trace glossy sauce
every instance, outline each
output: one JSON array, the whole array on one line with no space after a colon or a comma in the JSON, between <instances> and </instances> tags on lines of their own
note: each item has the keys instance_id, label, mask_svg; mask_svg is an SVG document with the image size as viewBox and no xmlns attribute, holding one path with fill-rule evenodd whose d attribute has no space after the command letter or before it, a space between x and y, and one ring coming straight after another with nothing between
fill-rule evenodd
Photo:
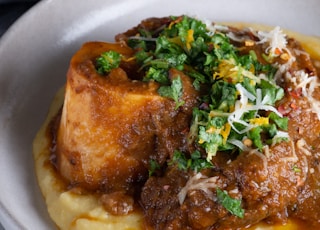
<instances>
[{"instance_id":1,"label":"glossy sauce","mask_svg":"<svg viewBox=\"0 0 320 230\"><path fill-rule=\"evenodd\" d=\"M320 229L320 222L318 225L314 225L310 226L307 222L293 218L289 218L289 220L286 225L279 224L275 224L271 225L262 223L248 228L249 229L270 229L270 228L278 230L283 229L293 230L296 229ZM50 126L50 135L47 137L51 139L52 147L51 145L52 153L51 164L46 164L45 167L52 167L56 165L55 159L56 139L55 135L57 132L57 123L59 125L60 117L58 114L53 120ZM58 172L55 176L58 177L61 182L61 186L67 190L71 188L74 189L75 193L79 193L84 194L89 192L81 189L79 191L76 184L67 184L62 178ZM311 143L318 150L320 149L318 139L310 138L309 139L306 137L308 143ZM82 214L84 215L78 217L78 219L86 219L92 221L96 221L96 218L90 216L86 214ZM320 66L319 61L314 61L315 65L317 69L318 73L320 73ZM137 213L142 215L141 209L136 207L133 212ZM101 193L90 192L88 193L94 194L101 197ZM136 205L139 200L135 197ZM75 218L72 224L75 225L76 220ZM151 229L150 227L146 227L147 229Z\"/></svg>"}]
</instances>

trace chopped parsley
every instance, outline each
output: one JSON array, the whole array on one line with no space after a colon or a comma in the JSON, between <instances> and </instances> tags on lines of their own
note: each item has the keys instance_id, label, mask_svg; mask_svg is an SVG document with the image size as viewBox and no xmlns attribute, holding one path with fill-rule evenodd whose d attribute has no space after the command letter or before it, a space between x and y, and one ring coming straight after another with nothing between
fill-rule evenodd
<instances>
[{"instance_id":1,"label":"chopped parsley","mask_svg":"<svg viewBox=\"0 0 320 230\"><path fill-rule=\"evenodd\" d=\"M172 84L169 86L161 86L158 90L158 92L161 96L166 97L172 98L175 102L176 104L175 109L177 109L184 104L184 101L180 99L182 95L183 91L183 86L180 77L178 77L172 80Z\"/></svg>"},{"instance_id":2,"label":"chopped parsley","mask_svg":"<svg viewBox=\"0 0 320 230\"><path fill-rule=\"evenodd\" d=\"M302 170L300 170L302 169L297 166L295 164L292 168L292 170L296 173L301 173Z\"/></svg>"},{"instance_id":3,"label":"chopped parsley","mask_svg":"<svg viewBox=\"0 0 320 230\"><path fill-rule=\"evenodd\" d=\"M161 168L157 161L152 159L151 161L150 159L150 166L149 173L149 177L153 175L156 171L157 170Z\"/></svg>"},{"instance_id":4,"label":"chopped parsley","mask_svg":"<svg viewBox=\"0 0 320 230\"><path fill-rule=\"evenodd\" d=\"M213 167L212 163L207 161L201 157L201 153L198 151L193 152L190 157L191 158L187 158L185 154L180 151L176 150L174 153L172 160L169 163L169 165L175 165L181 170L186 170L190 169L196 172L198 172L204 169L211 168Z\"/></svg>"},{"instance_id":5,"label":"chopped parsley","mask_svg":"<svg viewBox=\"0 0 320 230\"><path fill-rule=\"evenodd\" d=\"M227 27L220 28L219 26L209 30L207 25L201 21L187 16L172 17L170 22L152 31L145 29L140 29L137 35L129 38L126 44L134 50L134 59L145 82L153 81L159 83L158 94L174 101L176 110L186 105L183 97L184 85L179 74L173 77L169 74L171 69L175 69L190 77L194 87L200 94L198 106L194 107L188 135L188 145L195 147L196 151L191 152L174 151L172 158L168 160L167 165L176 167L180 170L198 172L205 169L213 168L212 158L219 152L236 154L254 149L262 152L265 146L288 140L288 118L283 116L276 108L277 103L284 97L284 89L277 85L275 81L275 75L278 69L277 65L273 65L274 57L257 51L254 47L259 44L258 37L249 41L253 48L247 48L245 43L230 41ZM244 218L244 211L240 199L233 198L225 191L215 186L217 201L230 213L240 218ZM95 63L98 74L105 75L121 64L122 55L114 51L107 51L97 58ZM149 176L154 175L161 167L156 160L150 160L149 171ZM292 169L295 173L300 173L301 169L294 165Z\"/></svg>"},{"instance_id":6,"label":"chopped parsley","mask_svg":"<svg viewBox=\"0 0 320 230\"><path fill-rule=\"evenodd\" d=\"M216 190L218 202L232 214L238 217L243 218L244 216L244 209L241 208L241 200L230 197L227 192L218 188Z\"/></svg>"},{"instance_id":7,"label":"chopped parsley","mask_svg":"<svg viewBox=\"0 0 320 230\"><path fill-rule=\"evenodd\" d=\"M98 73L102 75L103 75L109 72L113 69L119 67L121 60L121 56L118 52L111 50L101 54L96 60L96 68Z\"/></svg>"},{"instance_id":8,"label":"chopped parsley","mask_svg":"<svg viewBox=\"0 0 320 230\"><path fill-rule=\"evenodd\" d=\"M284 90L276 84L274 78L277 68L269 62L261 63L254 48L246 53L241 52L242 47L236 46L231 42L225 31L217 29L210 31L202 21L186 16L180 17L172 17L171 23L154 31L142 31L135 37L129 37L128 45L136 51L135 57L137 62L141 67L140 71L145 72L143 81L156 81L161 85L158 92L161 96L170 98L176 102L175 110L186 103L182 100L183 90L183 83L180 78L169 80L169 70L174 67L193 79L193 85L196 90L201 90L203 85L209 91L199 100L199 106L193 109L193 118L190 126L189 141L206 151L206 159L209 163L218 151L233 152L239 152L254 148L262 151L264 146L280 142L288 139L287 128L288 119L282 116L275 107L277 102L283 98ZM181 169L188 168L187 164L183 157L179 160Z\"/></svg>"}]
</instances>

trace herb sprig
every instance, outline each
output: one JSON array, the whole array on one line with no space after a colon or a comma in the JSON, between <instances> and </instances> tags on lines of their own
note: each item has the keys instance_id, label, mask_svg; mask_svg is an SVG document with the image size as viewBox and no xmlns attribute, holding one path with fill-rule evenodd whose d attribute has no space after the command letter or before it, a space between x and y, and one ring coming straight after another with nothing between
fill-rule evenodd
<instances>
[{"instance_id":1,"label":"herb sprig","mask_svg":"<svg viewBox=\"0 0 320 230\"><path fill-rule=\"evenodd\" d=\"M217 188L216 192L217 194L218 202L232 214L239 217L239 218L243 218L244 216L244 209L241 208L241 200L239 199L235 199L229 196L229 194L225 191L218 188Z\"/></svg>"},{"instance_id":2,"label":"herb sprig","mask_svg":"<svg viewBox=\"0 0 320 230\"><path fill-rule=\"evenodd\" d=\"M109 72L113 69L119 67L121 60L121 54L118 53L118 52L111 50L101 54L96 60L96 64L97 72L102 75L103 75Z\"/></svg>"},{"instance_id":3,"label":"herb sprig","mask_svg":"<svg viewBox=\"0 0 320 230\"><path fill-rule=\"evenodd\" d=\"M176 150L174 153L173 157L169 163L169 165L175 165L181 170L186 170L190 169L196 172L198 172L204 169L211 168L213 167L212 163L207 161L201 157L201 153L199 151L195 151L191 154L190 158L186 158L188 157L183 153L180 151Z\"/></svg>"},{"instance_id":4,"label":"herb sprig","mask_svg":"<svg viewBox=\"0 0 320 230\"><path fill-rule=\"evenodd\" d=\"M182 95L183 91L183 87L182 82L180 77L178 77L172 80L172 84L169 86L161 86L158 90L158 92L161 96L166 97L172 98L175 102L176 104L175 109L177 109L185 103L183 100L181 100Z\"/></svg>"}]
</instances>

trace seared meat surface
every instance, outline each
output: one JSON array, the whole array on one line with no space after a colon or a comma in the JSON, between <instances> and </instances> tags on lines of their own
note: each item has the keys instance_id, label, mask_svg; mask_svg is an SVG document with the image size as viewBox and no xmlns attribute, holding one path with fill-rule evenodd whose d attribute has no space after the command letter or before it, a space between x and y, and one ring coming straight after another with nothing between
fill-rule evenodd
<instances>
[{"instance_id":1,"label":"seared meat surface","mask_svg":"<svg viewBox=\"0 0 320 230\"><path fill-rule=\"evenodd\" d=\"M193 87L189 77L174 69L170 70L170 78L174 79L179 75L185 90L183 97L185 104L178 110L174 109L174 103L169 99L159 96L157 92L159 85L154 82L144 82L130 79L127 74L135 68L135 64L126 63L125 67L113 69L106 77L102 77L95 71L94 60L98 55L111 49L116 50L124 55L130 55L133 50L122 44L113 44L94 42L84 45L72 59L67 79L65 99L60 124L58 129L56 151L56 164L62 176L75 186L79 186L92 191L99 190L105 192L125 191L132 195L136 186L145 181L148 175L148 169L151 160L155 160L162 165L174 150L183 148L186 137L183 133L188 127L192 114L192 107L196 106L198 93Z\"/></svg>"}]
</instances>

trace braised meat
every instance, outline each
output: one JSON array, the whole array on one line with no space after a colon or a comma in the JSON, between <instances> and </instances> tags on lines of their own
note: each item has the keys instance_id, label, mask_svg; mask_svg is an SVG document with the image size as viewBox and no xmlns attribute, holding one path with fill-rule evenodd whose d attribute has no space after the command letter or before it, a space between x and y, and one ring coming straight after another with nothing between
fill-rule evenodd
<instances>
[{"instance_id":1,"label":"braised meat","mask_svg":"<svg viewBox=\"0 0 320 230\"><path fill-rule=\"evenodd\" d=\"M301 88L297 84L303 85L302 80L298 80L296 75L303 74L311 81L315 80L317 73L308 54L304 52L298 42L290 38L287 45L290 54L295 56L288 65L279 68L288 68L278 72L278 82L286 91L284 98L275 105L285 116L289 117L288 129L289 141L272 145L261 152L254 150L242 151L238 156L224 151L219 152L212 160L214 167L197 173L191 170L183 171L175 165L167 168L163 176L149 178L142 190L141 201L148 223L156 229L236 229L251 226L263 220L269 223L285 223L290 216L301 218L315 224L318 223L320 210L317 204L320 202L318 190L319 182L319 143L318 139L320 128L319 115L311 108L317 105L319 98L319 91L313 92L311 100L301 93ZM226 191L231 198L241 200L244 213L243 218L228 212L219 199L217 194L220 189ZM254 50L264 63L262 56L266 47L258 45L254 47L244 47L241 52L246 53L247 49ZM257 38L249 31L239 31L233 28L232 32L238 37ZM277 60L280 65L287 62L283 57ZM233 43L238 44L238 39Z\"/></svg>"},{"instance_id":2,"label":"braised meat","mask_svg":"<svg viewBox=\"0 0 320 230\"><path fill-rule=\"evenodd\" d=\"M132 194L137 186L144 182L148 176L149 162L155 160L162 165L174 150L183 148L186 137L184 133L187 128L192 116L192 107L196 106L198 93L192 86L190 78L177 70L171 69L169 74L171 79L180 76L184 89L184 105L178 110L174 109L174 103L167 98L159 96L157 92L159 84L152 82L144 82L130 79L127 75L135 69L135 63L126 63L119 68L113 69L106 77L100 77L95 68L95 58L100 54L109 50L116 50L123 55L131 56L132 52L130 48L122 44L114 44L94 42L86 44L76 53L71 62L67 80L65 98L60 124L58 130L56 149L55 154L57 167L63 177L73 186L79 186L88 190L108 192L124 191Z\"/></svg>"},{"instance_id":3,"label":"braised meat","mask_svg":"<svg viewBox=\"0 0 320 230\"><path fill-rule=\"evenodd\" d=\"M319 190L320 162L320 102L319 79L311 58L296 40L288 37L277 27L268 32L241 29L203 22L186 16L154 18L145 20L135 27L117 36L115 44L98 42L86 43L72 58L67 78L65 99L57 132L57 144L52 158L58 170L70 185L80 187L93 192L103 193L101 202L109 213L123 215L133 211L134 203L142 208L148 229L200 229L239 229L249 227L260 222L285 224L290 217L307 220L311 227L319 226L320 212L320 194Z\"/></svg>"}]
</instances>

